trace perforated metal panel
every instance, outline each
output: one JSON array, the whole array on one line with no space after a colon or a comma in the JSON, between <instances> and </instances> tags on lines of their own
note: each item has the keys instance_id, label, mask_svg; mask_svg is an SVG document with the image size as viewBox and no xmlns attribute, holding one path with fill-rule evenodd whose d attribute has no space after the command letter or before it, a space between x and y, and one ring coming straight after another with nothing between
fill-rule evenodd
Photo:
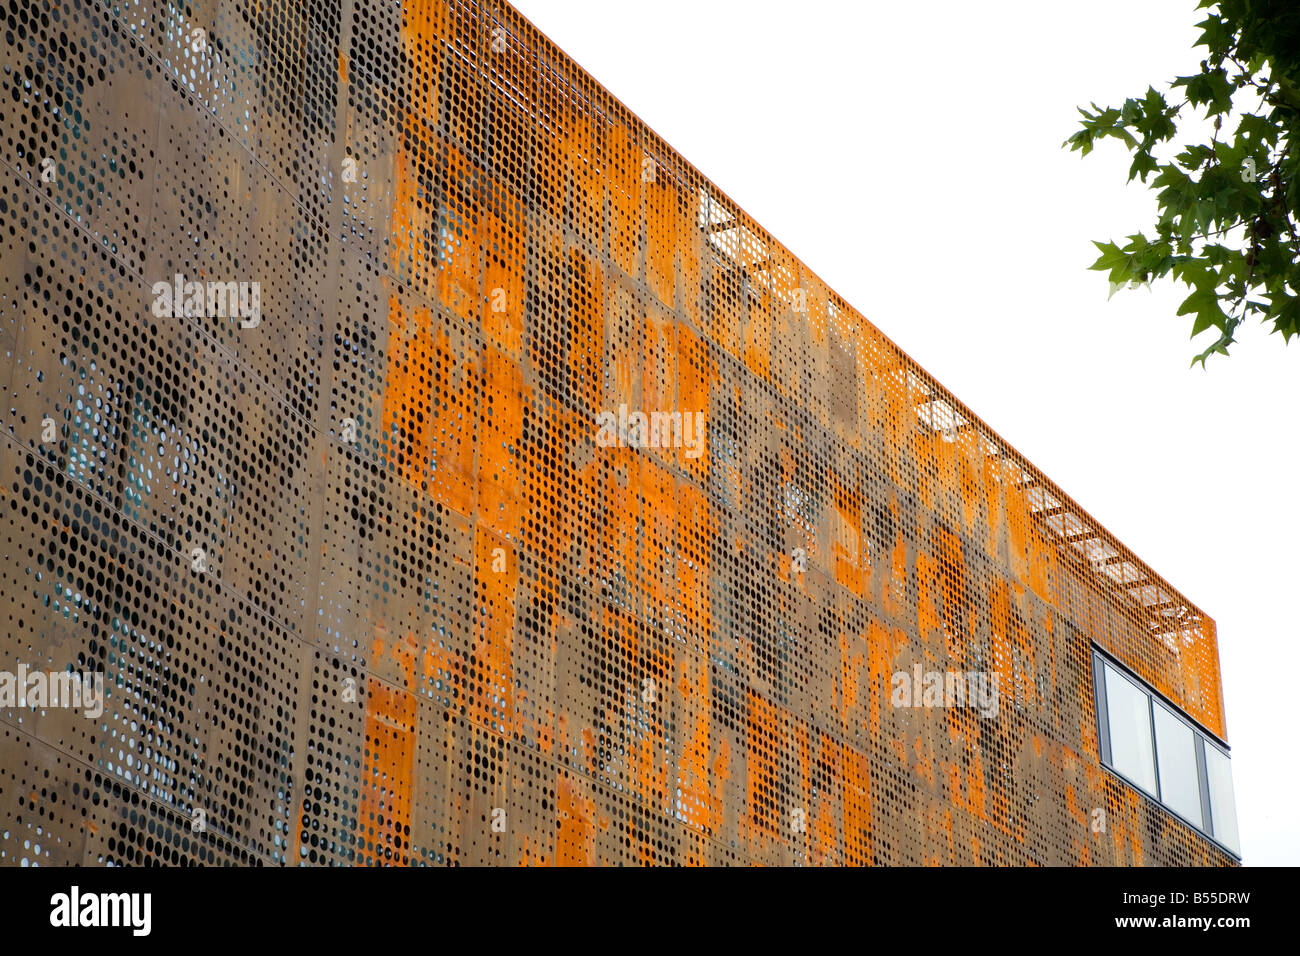
<instances>
[{"instance_id":1,"label":"perforated metal panel","mask_svg":"<svg viewBox=\"0 0 1300 956\"><path fill-rule=\"evenodd\" d=\"M98 673L106 686L102 715L56 706L0 706L0 863L491 864L1200 864L1229 862L1224 854L1099 767L1089 649L1095 640L1218 737L1225 734L1214 623L1122 546L507 5L428 1L7 2L2 10L0 132L0 668ZM894 706L890 680L916 669L997 674L999 712ZM702 443L640 448L626 430L603 442L600 421L621 411L702 416Z\"/></svg>"}]
</instances>

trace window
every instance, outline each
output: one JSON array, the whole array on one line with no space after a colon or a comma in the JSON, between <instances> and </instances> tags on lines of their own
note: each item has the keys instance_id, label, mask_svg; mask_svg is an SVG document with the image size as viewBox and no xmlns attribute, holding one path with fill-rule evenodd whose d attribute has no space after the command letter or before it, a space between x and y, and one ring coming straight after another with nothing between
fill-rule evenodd
<instances>
[{"instance_id":1,"label":"window","mask_svg":"<svg viewBox=\"0 0 1300 956\"><path fill-rule=\"evenodd\" d=\"M1105 683L1107 711L1111 732L1111 749L1110 762L1113 770L1153 796L1157 793L1152 734L1150 698L1145 691L1114 668L1105 666Z\"/></svg>"},{"instance_id":2,"label":"window","mask_svg":"<svg viewBox=\"0 0 1300 956\"><path fill-rule=\"evenodd\" d=\"M1200 801L1195 735L1193 730L1162 703L1153 701L1153 714L1161 800L1171 809L1199 828L1204 829Z\"/></svg>"},{"instance_id":3,"label":"window","mask_svg":"<svg viewBox=\"0 0 1300 956\"><path fill-rule=\"evenodd\" d=\"M1212 821L1215 835L1225 844L1237 852L1238 840L1234 797L1229 756L1206 744L1205 749L1205 761Z\"/></svg>"},{"instance_id":4,"label":"window","mask_svg":"<svg viewBox=\"0 0 1300 956\"><path fill-rule=\"evenodd\" d=\"M1206 733L1135 676L1094 649L1093 662L1101 763L1236 856L1240 855L1229 755L1219 742Z\"/></svg>"}]
</instances>

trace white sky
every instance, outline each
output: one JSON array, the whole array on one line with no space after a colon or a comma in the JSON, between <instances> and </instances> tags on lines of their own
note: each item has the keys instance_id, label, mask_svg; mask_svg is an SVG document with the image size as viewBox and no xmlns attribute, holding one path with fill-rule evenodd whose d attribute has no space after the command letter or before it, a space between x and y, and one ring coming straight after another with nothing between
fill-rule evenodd
<instances>
[{"instance_id":1,"label":"white sky","mask_svg":"<svg viewBox=\"0 0 1300 956\"><path fill-rule=\"evenodd\" d=\"M1252 324L1228 359L1216 356L1205 373L1187 366L1212 335L1189 342L1190 316L1175 317L1185 287L1169 283L1108 297L1106 276L1085 270L1098 255L1089 240L1121 239L1153 222L1154 198L1139 182L1126 187L1128 153L1110 140L1085 160L1059 146L1077 127L1076 106L1109 106L1199 68L1195 0L1098 0L1082 3L863 3L852 0L655 0L654 4L589 0L511 0L520 11L810 267L1147 562L1217 621L1243 854L1248 865L1300 865L1295 682L1300 671L1300 636L1289 602L1297 577L1291 556L1300 533L1293 412L1300 402L1300 351Z\"/></svg>"}]
</instances>

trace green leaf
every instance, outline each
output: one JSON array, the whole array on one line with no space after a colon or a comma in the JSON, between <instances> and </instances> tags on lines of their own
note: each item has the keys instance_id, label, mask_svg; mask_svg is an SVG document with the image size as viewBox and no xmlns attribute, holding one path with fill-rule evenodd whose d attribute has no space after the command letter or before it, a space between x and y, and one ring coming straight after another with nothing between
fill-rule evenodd
<instances>
[{"instance_id":1,"label":"green leaf","mask_svg":"<svg viewBox=\"0 0 1300 956\"><path fill-rule=\"evenodd\" d=\"M1078 150L1082 150L1081 155L1086 156L1093 150L1093 134L1090 130L1084 129L1073 134L1061 145L1070 147L1071 151Z\"/></svg>"},{"instance_id":2,"label":"green leaf","mask_svg":"<svg viewBox=\"0 0 1300 956\"><path fill-rule=\"evenodd\" d=\"M1140 176L1141 180L1145 183L1148 175L1158 169L1159 165L1149 152L1144 150L1138 150L1130 167L1128 181Z\"/></svg>"},{"instance_id":3,"label":"green leaf","mask_svg":"<svg viewBox=\"0 0 1300 956\"><path fill-rule=\"evenodd\" d=\"M1229 319L1221 309L1219 297L1212 288L1207 289L1197 289L1185 299L1176 314L1181 315L1196 313L1191 336L1194 337L1212 326L1223 329Z\"/></svg>"},{"instance_id":4,"label":"green leaf","mask_svg":"<svg viewBox=\"0 0 1300 956\"><path fill-rule=\"evenodd\" d=\"M1188 101L1194 106L1207 106L1206 115L1210 116L1230 111L1232 104L1232 90L1225 71L1220 68L1189 76L1178 77L1172 86L1185 88Z\"/></svg>"},{"instance_id":5,"label":"green leaf","mask_svg":"<svg viewBox=\"0 0 1300 956\"><path fill-rule=\"evenodd\" d=\"M1121 250L1115 243L1093 242L1102 254L1088 269L1099 271L1110 271L1110 282L1121 282L1129 280L1128 270L1130 259L1129 255Z\"/></svg>"},{"instance_id":6,"label":"green leaf","mask_svg":"<svg viewBox=\"0 0 1300 956\"><path fill-rule=\"evenodd\" d=\"M1227 50L1230 46L1232 34L1227 28L1221 16L1211 15L1205 20L1195 25L1203 30L1195 45L1205 47L1214 52Z\"/></svg>"}]
</instances>

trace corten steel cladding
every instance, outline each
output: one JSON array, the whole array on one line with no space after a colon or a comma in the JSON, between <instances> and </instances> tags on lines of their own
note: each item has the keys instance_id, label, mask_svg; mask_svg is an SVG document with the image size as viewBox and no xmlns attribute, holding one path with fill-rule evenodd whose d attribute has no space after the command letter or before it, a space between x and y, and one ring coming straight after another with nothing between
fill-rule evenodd
<instances>
[{"instance_id":1,"label":"corten steel cladding","mask_svg":"<svg viewBox=\"0 0 1300 956\"><path fill-rule=\"evenodd\" d=\"M103 715L35 706L0 708L0 863L488 864L1218 864L1231 858L1099 766L1089 642L1102 646L1218 737L1225 733L1214 623L1114 539L507 5L433 1L6 2L2 23L0 373L0 667L99 672L107 698ZM890 677L916 669L997 675L999 709L894 707ZM635 413L679 413L663 420L638 448Z\"/></svg>"}]
</instances>

